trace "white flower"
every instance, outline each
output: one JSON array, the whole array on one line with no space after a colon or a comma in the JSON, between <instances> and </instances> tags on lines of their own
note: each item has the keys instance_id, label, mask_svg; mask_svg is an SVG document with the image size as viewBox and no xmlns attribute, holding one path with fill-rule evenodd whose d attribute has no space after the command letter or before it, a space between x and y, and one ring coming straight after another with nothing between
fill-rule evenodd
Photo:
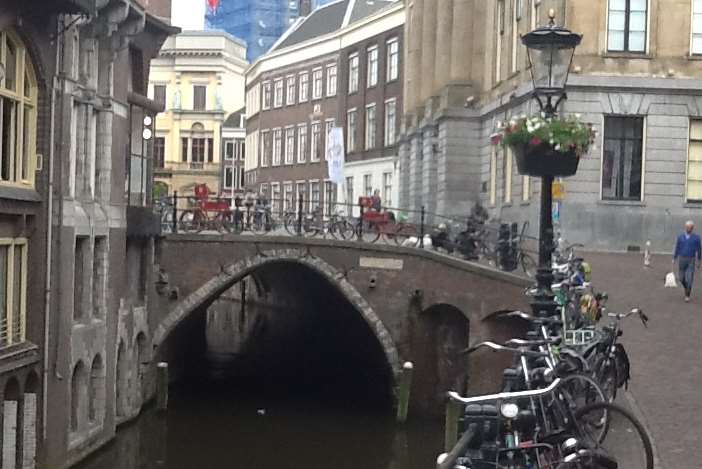
<instances>
[{"instance_id":1,"label":"white flower","mask_svg":"<svg viewBox=\"0 0 702 469\"><path fill-rule=\"evenodd\" d=\"M554 148L557 151L559 151L561 147L560 144L556 144Z\"/></svg>"}]
</instances>

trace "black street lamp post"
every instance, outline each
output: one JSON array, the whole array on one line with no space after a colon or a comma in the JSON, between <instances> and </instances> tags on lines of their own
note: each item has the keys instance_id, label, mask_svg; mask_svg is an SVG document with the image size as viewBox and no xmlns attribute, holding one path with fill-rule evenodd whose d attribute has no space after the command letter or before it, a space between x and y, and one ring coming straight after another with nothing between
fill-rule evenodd
<instances>
[{"instance_id":1,"label":"black street lamp post","mask_svg":"<svg viewBox=\"0 0 702 469\"><path fill-rule=\"evenodd\" d=\"M575 49L580 43L582 36L554 24L555 12L550 10L549 15L550 20L548 25L537 28L522 37L522 42L527 48L531 74L534 87L533 95L539 104L541 110L548 119L556 115L558 106L566 96L565 87ZM537 315L553 315L556 307L551 289L553 279L551 259L553 249L552 194L553 174L542 174L539 238L539 267L537 275L537 292L532 303L533 312Z\"/></svg>"}]
</instances>

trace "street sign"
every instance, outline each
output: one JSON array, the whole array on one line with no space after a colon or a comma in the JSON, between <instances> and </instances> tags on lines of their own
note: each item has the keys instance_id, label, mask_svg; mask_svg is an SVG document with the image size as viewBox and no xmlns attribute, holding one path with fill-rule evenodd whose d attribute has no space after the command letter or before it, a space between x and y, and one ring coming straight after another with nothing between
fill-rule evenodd
<instances>
[{"instance_id":1,"label":"street sign","mask_svg":"<svg viewBox=\"0 0 702 469\"><path fill-rule=\"evenodd\" d=\"M552 185L552 199L555 201L560 201L564 200L565 194L565 187L563 182L558 181L554 181Z\"/></svg>"}]
</instances>

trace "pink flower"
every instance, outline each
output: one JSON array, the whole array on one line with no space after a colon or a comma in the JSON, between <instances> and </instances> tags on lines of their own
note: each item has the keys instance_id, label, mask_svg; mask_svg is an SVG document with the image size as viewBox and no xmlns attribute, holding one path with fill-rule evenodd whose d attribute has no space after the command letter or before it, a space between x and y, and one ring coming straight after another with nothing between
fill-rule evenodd
<instances>
[{"instance_id":1,"label":"pink flower","mask_svg":"<svg viewBox=\"0 0 702 469\"><path fill-rule=\"evenodd\" d=\"M543 142L537 137L533 137L530 142L531 145L533 146L537 146L541 144Z\"/></svg>"},{"instance_id":2,"label":"pink flower","mask_svg":"<svg viewBox=\"0 0 702 469\"><path fill-rule=\"evenodd\" d=\"M499 133L495 133L490 136L491 143L494 145L497 145L501 143L502 137Z\"/></svg>"}]
</instances>

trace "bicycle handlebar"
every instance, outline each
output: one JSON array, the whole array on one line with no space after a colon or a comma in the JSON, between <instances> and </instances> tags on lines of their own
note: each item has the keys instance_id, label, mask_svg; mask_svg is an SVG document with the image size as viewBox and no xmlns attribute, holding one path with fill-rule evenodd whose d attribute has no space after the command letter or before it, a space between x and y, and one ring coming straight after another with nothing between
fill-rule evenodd
<instances>
[{"instance_id":1,"label":"bicycle handlebar","mask_svg":"<svg viewBox=\"0 0 702 469\"><path fill-rule=\"evenodd\" d=\"M457 392L453 391L448 392L449 399L457 401L466 404L478 403L486 401L509 400L527 397L535 397L547 394L552 392L557 388L561 381L561 378L556 378L548 387L540 389L512 392L506 392L495 394L471 397L466 397L460 396Z\"/></svg>"},{"instance_id":2,"label":"bicycle handlebar","mask_svg":"<svg viewBox=\"0 0 702 469\"><path fill-rule=\"evenodd\" d=\"M470 354L483 347L487 347L493 350L498 351L504 351L525 356L540 357L548 357L550 354L543 352L538 352L524 349L520 348L514 348L505 346L489 341L485 341L463 350L459 353L466 354Z\"/></svg>"},{"instance_id":3,"label":"bicycle handlebar","mask_svg":"<svg viewBox=\"0 0 702 469\"><path fill-rule=\"evenodd\" d=\"M632 310L626 313L607 313L608 317L614 318L618 321L625 319L632 315L638 315L644 327L647 327L647 323L649 320L648 316L644 314L640 308L633 308Z\"/></svg>"}]
</instances>

